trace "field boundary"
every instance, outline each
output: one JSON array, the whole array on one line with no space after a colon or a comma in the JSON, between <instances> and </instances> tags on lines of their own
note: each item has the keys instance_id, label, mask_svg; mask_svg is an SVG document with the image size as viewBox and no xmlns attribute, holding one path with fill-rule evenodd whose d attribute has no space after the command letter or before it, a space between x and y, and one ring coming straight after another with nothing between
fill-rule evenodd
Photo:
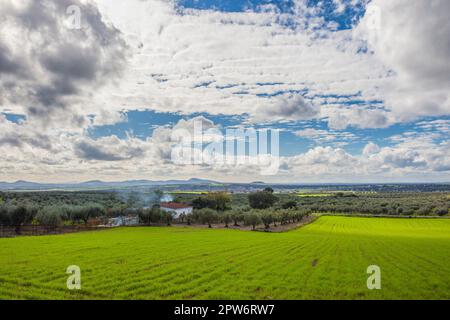
<instances>
[{"instance_id":1,"label":"field boundary","mask_svg":"<svg viewBox=\"0 0 450 320\"><path fill-rule=\"evenodd\" d=\"M81 225L77 226L62 226L54 227L38 225L24 225L20 227L18 234L16 227L12 227L0 226L0 238L10 238L24 236L36 236L57 235L62 234L83 232L90 231L95 231L108 229L109 228L94 226L85 226Z\"/></svg>"},{"instance_id":2,"label":"field boundary","mask_svg":"<svg viewBox=\"0 0 450 320\"><path fill-rule=\"evenodd\" d=\"M333 216L352 217L373 218L382 218L403 219L450 219L450 216L424 216L410 215L406 216L398 215L384 215L363 214L341 213L314 213L314 215L321 216Z\"/></svg>"},{"instance_id":3,"label":"field boundary","mask_svg":"<svg viewBox=\"0 0 450 320\"><path fill-rule=\"evenodd\" d=\"M283 233L292 231L298 229L302 228L316 221L319 217L320 216L315 216L311 215L311 216L306 217L299 222L297 223L283 225L279 225L276 227L271 227L270 229L258 228L254 231L260 232L277 233Z\"/></svg>"}]
</instances>

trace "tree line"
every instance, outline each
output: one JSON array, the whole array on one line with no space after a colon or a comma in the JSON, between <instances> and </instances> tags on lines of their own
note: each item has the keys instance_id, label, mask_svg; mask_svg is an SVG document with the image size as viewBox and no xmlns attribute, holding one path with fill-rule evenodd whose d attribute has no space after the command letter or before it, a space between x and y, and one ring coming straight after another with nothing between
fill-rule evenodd
<instances>
[{"instance_id":1,"label":"tree line","mask_svg":"<svg viewBox=\"0 0 450 320\"><path fill-rule=\"evenodd\" d=\"M192 215L183 215L178 218L179 222L189 224L204 224L210 226L217 223L221 223L226 227L233 225L246 225L254 228L258 225L263 225L267 228L273 225L299 221L304 216L313 212L382 215L432 215L443 216L448 214L450 199L446 193L382 193L369 195L338 192L330 196L318 197L299 197L295 194L275 194L273 189L269 187L262 190L246 194L231 194L227 192L214 192L188 199L181 198L180 201L193 203L194 211ZM121 216L137 215L142 224L171 224L174 219L173 215L161 210L157 205L146 209L133 207L128 200L118 199L113 193L97 192L89 193L83 192L67 193L63 192L47 193L0 193L0 226L14 227L19 234L22 225L33 224L51 226L86 224L92 219L100 220L101 224L106 224L109 218Z\"/></svg>"},{"instance_id":2,"label":"tree line","mask_svg":"<svg viewBox=\"0 0 450 320\"><path fill-rule=\"evenodd\" d=\"M278 225L300 222L305 216L309 216L312 212L296 208L272 210L273 209L253 209L249 207L244 207L222 211L218 211L210 208L194 209L193 213L188 215L181 214L177 221L188 225L197 224L207 225L211 229L213 224L223 224L223 227L227 228L231 226L237 227L242 226L251 226L254 231L258 225L264 225L264 229L270 229L271 226L275 227ZM174 219L173 213L162 211L157 205L150 209L139 209L138 212L140 223L147 225L158 224L163 224L171 225Z\"/></svg>"},{"instance_id":3,"label":"tree line","mask_svg":"<svg viewBox=\"0 0 450 320\"><path fill-rule=\"evenodd\" d=\"M70 206L66 205L62 206L52 206L40 208L36 206L27 204L0 204L0 225L7 227L14 227L17 234L19 234L22 226L30 224L37 224L46 226L55 227L65 224L78 224L82 223L87 224L90 219L105 216L106 211L104 207L99 204L94 203L81 206Z\"/></svg>"}]
</instances>

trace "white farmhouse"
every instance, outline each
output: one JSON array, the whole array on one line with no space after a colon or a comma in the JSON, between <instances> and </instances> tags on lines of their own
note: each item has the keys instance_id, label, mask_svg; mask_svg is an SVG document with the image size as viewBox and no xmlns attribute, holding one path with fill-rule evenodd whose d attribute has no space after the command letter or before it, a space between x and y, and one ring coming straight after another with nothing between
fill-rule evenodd
<instances>
[{"instance_id":1,"label":"white farmhouse","mask_svg":"<svg viewBox=\"0 0 450 320\"><path fill-rule=\"evenodd\" d=\"M193 207L188 205L179 203L171 202L162 202L160 205L161 210L166 212L170 212L173 213L175 219L178 219L182 214L187 215L192 214L193 210Z\"/></svg>"}]
</instances>

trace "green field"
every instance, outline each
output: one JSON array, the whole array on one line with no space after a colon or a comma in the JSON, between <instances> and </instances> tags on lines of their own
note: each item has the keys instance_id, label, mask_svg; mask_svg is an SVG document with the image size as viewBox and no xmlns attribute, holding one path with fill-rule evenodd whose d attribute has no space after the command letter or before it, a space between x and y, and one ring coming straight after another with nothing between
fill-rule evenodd
<instances>
[{"instance_id":1,"label":"green field","mask_svg":"<svg viewBox=\"0 0 450 320\"><path fill-rule=\"evenodd\" d=\"M334 196L334 194L326 193L300 193L296 195L299 197L329 197Z\"/></svg>"},{"instance_id":2,"label":"green field","mask_svg":"<svg viewBox=\"0 0 450 320\"><path fill-rule=\"evenodd\" d=\"M313 223L300 229L284 233L265 233L230 230L198 229L178 227L164 228L146 227L117 229L66 235L0 239L0 299L184 299L383 299L450 299L450 219L392 219L370 218L322 217ZM66 268L70 265L80 265L82 274L82 291L70 291L66 289ZM381 269L382 290L368 290L366 286L368 265L378 265Z\"/></svg>"}]
</instances>

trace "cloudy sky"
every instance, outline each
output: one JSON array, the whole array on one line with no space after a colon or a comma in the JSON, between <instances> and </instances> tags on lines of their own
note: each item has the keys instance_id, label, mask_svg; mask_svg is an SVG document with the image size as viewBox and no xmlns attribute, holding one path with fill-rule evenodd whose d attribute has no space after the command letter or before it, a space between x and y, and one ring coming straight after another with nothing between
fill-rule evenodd
<instances>
[{"instance_id":1,"label":"cloudy sky","mask_svg":"<svg viewBox=\"0 0 450 320\"><path fill-rule=\"evenodd\" d=\"M110 181L136 179L208 178L224 181L311 182L413 182L450 181L450 18L450 1L445 0L167 0L0 0L0 181L28 180L42 182L72 182L99 179ZM181 129L191 132L194 122L201 122L204 129L214 129L219 133L231 128L279 129L280 167L276 174L265 176L257 166L249 164L223 166L215 163L179 164L173 162L174 132Z\"/></svg>"}]
</instances>

